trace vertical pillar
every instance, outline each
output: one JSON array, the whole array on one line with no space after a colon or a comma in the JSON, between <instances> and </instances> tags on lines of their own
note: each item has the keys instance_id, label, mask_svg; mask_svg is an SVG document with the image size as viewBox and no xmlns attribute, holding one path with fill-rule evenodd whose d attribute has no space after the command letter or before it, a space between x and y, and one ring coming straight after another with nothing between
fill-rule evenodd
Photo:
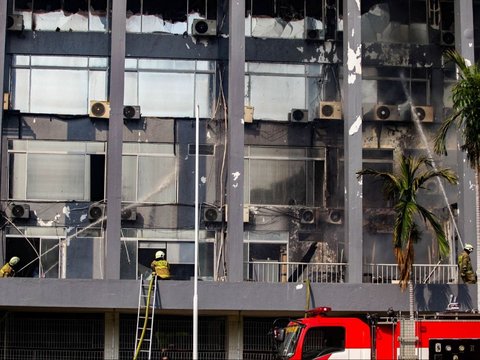
<instances>
[{"instance_id":1,"label":"vertical pillar","mask_svg":"<svg viewBox=\"0 0 480 360\"><path fill-rule=\"evenodd\" d=\"M459 221L458 227L463 243L476 243L476 258L472 259L472 262L477 265L477 274L480 275L480 271L478 267L480 263L480 238L477 232L479 217L477 199L478 194L477 181L474 170L470 166L466 159L466 153L459 151L457 157L459 181L459 196L458 207L459 213L458 217ZM459 0L454 2L455 19L455 45L458 52L467 60L474 64L474 34L473 11L472 0ZM480 305L480 288L477 284L477 309Z\"/></svg>"},{"instance_id":2,"label":"vertical pillar","mask_svg":"<svg viewBox=\"0 0 480 360\"><path fill-rule=\"evenodd\" d=\"M8 1L2 1L0 4L0 71L0 82L2 91L1 94L2 102L3 100L3 94L5 91L4 81L5 71L5 54L6 34L7 10ZM0 193L3 199L8 198L7 189L7 183L2 183L0 187ZM0 175L4 180L9 178L3 173L7 168L5 165L1 167ZM0 129L3 129L3 111L0 111ZM3 250L6 246L0 246L0 259L4 258ZM0 150L7 149L3 147L2 135L0 133ZM8 162L7 158L5 156L1 156L2 164L7 164ZM4 160L7 160L5 163Z\"/></svg>"},{"instance_id":3,"label":"vertical pillar","mask_svg":"<svg viewBox=\"0 0 480 360\"><path fill-rule=\"evenodd\" d=\"M119 312L106 312L104 320L105 323L104 328L104 360L114 360L119 359Z\"/></svg>"},{"instance_id":4,"label":"vertical pillar","mask_svg":"<svg viewBox=\"0 0 480 360\"><path fill-rule=\"evenodd\" d=\"M244 173L244 92L245 81L244 77L245 59L245 0L229 0L229 44L228 87L228 105L227 156L228 160L227 167L227 185L226 189L227 199L228 232L226 241L227 277L228 281L235 282L243 281L243 195Z\"/></svg>"},{"instance_id":5,"label":"vertical pillar","mask_svg":"<svg viewBox=\"0 0 480 360\"><path fill-rule=\"evenodd\" d=\"M112 4L111 54L109 99L111 108L110 113L108 137L107 162L107 213L108 219L106 227L105 262L105 279L119 279L120 275L120 245L121 223L121 190L122 162L123 127L124 76L125 64L126 3L126 0L114 0Z\"/></svg>"},{"instance_id":6,"label":"vertical pillar","mask_svg":"<svg viewBox=\"0 0 480 360\"><path fill-rule=\"evenodd\" d=\"M344 147L345 209L345 249L348 262L347 273L347 281L351 283L362 283L363 244L362 231L362 187L356 176L356 172L362 168L362 96L361 82L362 78L361 63L362 56L361 37L361 20L360 1L343 0L344 27L343 38L343 60L344 66L343 89L343 101L342 105L344 121Z\"/></svg>"},{"instance_id":7,"label":"vertical pillar","mask_svg":"<svg viewBox=\"0 0 480 360\"><path fill-rule=\"evenodd\" d=\"M227 317L227 359L243 359L243 318L239 315L232 315Z\"/></svg>"}]
</instances>

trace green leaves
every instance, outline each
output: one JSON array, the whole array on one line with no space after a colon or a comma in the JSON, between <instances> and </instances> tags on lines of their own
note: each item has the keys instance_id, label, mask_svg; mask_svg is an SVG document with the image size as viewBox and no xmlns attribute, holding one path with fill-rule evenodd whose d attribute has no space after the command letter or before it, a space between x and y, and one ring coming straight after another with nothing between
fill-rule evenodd
<instances>
[{"instance_id":1,"label":"green leaves","mask_svg":"<svg viewBox=\"0 0 480 360\"><path fill-rule=\"evenodd\" d=\"M400 272L400 286L404 290L408 283L414 259L414 246L421 238L421 234L415 221L417 215L421 217L427 225L432 229L437 240L441 257L449 254L449 245L442 227L437 217L430 211L417 202L417 194L420 189L425 189L425 183L434 179L438 180L442 179L451 184L458 184L458 177L452 170L444 168L438 169L433 167L432 160L424 156L418 157L413 157L402 154L400 158L399 173L393 173L383 172L372 169L367 169L357 172L357 177L368 175L382 179L384 183L384 191L386 196L394 201L395 219L393 234L393 244L394 252Z\"/></svg>"}]
</instances>

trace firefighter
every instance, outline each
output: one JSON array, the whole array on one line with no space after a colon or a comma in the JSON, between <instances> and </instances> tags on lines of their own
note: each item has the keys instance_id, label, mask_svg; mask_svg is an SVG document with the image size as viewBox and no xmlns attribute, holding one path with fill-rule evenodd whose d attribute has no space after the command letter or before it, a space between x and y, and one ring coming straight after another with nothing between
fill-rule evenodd
<instances>
[{"instance_id":1,"label":"firefighter","mask_svg":"<svg viewBox=\"0 0 480 360\"><path fill-rule=\"evenodd\" d=\"M473 250L473 246L470 244L465 244L464 250L458 257L458 264L460 272L461 277L464 283L469 284L475 284L477 281L477 276L473 268L471 263L470 254Z\"/></svg>"},{"instance_id":2,"label":"firefighter","mask_svg":"<svg viewBox=\"0 0 480 360\"><path fill-rule=\"evenodd\" d=\"M158 278L162 280L166 280L170 279L170 266L168 262L165 258L165 253L160 250L155 253L155 260L151 262L151 267L154 272Z\"/></svg>"},{"instance_id":3,"label":"firefighter","mask_svg":"<svg viewBox=\"0 0 480 360\"><path fill-rule=\"evenodd\" d=\"M9 277L13 277L15 273L14 269L13 268L20 260L20 258L16 256L13 256L0 270L0 278Z\"/></svg>"}]
</instances>

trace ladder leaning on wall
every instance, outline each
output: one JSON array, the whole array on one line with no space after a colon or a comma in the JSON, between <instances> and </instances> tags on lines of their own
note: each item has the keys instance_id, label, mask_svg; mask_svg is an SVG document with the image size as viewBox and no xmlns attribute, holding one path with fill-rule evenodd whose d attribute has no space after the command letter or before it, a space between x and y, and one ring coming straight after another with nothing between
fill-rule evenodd
<instances>
[{"instance_id":1,"label":"ladder leaning on wall","mask_svg":"<svg viewBox=\"0 0 480 360\"><path fill-rule=\"evenodd\" d=\"M154 311L156 304L156 290L157 278L155 272L149 280L145 280L142 274L140 278L139 297L136 330L136 334L134 354L133 360L139 359L139 354L148 354L147 360L151 360L154 316ZM145 359L145 357L140 357L141 359Z\"/></svg>"}]
</instances>

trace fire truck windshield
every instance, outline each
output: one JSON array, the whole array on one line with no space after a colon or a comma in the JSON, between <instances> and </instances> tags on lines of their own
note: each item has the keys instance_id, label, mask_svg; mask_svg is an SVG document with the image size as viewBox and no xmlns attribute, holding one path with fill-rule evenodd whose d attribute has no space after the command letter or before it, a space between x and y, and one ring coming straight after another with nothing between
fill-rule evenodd
<instances>
[{"instance_id":1,"label":"fire truck windshield","mask_svg":"<svg viewBox=\"0 0 480 360\"><path fill-rule=\"evenodd\" d=\"M297 344L302 328L299 324L289 325L289 326L285 327L284 332L284 338L282 342L278 346L278 350L277 354L279 359L287 359L291 357L295 352Z\"/></svg>"}]
</instances>

